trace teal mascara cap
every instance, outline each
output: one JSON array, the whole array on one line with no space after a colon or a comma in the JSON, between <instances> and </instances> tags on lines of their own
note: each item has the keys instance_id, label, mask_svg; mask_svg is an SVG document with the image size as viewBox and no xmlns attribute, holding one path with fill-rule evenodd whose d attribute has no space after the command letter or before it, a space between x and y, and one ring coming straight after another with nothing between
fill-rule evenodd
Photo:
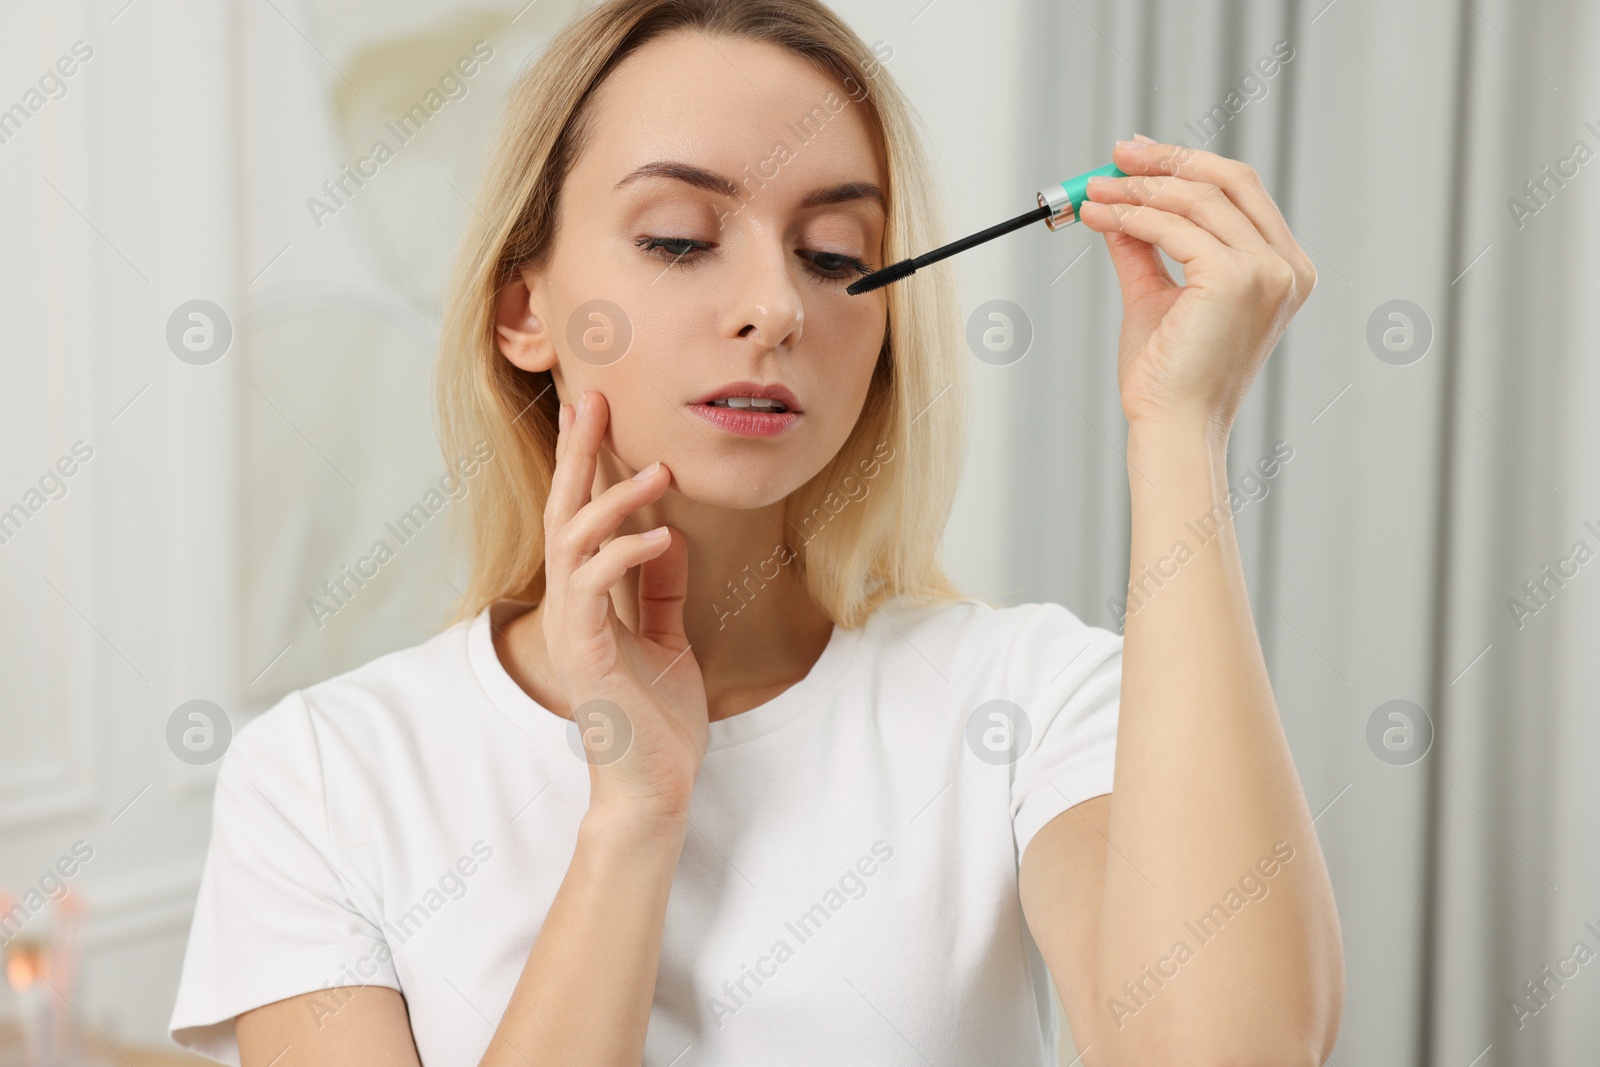
<instances>
[{"instance_id":1,"label":"teal mascara cap","mask_svg":"<svg viewBox=\"0 0 1600 1067\"><path fill-rule=\"evenodd\" d=\"M1051 214L1046 220L1048 227L1054 230L1078 221L1078 212L1087 194L1088 179L1095 176L1124 177L1128 176L1114 164L1109 164L1068 179L1037 194L1039 206L1051 208Z\"/></svg>"}]
</instances>

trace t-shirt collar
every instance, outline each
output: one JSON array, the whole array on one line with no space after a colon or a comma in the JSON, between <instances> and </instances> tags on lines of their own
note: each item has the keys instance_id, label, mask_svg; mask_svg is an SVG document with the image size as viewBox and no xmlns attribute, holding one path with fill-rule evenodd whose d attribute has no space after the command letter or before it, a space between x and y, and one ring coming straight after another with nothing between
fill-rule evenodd
<instances>
[{"instance_id":1,"label":"t-shirt collar","mask_svg":"<svg viewBox=\"0 0 1600 1067\"><path fill-rule=\"evenodd\" d=\"M576 746L576 724L537 703L507 672L494 647L490 627L502 631L516 617L533 608L535 603L507 598L490 603L467 625L466 636L469 662L478 681L495 708L520 727L553 744ZM849 631L836 624L821 655L804 678L766 702L732 716L709 723L708 754L759 738L783 725L830 696L853 660L867 627L875 624L871 617L862 627Z\"/></svg>"}]
</instances>

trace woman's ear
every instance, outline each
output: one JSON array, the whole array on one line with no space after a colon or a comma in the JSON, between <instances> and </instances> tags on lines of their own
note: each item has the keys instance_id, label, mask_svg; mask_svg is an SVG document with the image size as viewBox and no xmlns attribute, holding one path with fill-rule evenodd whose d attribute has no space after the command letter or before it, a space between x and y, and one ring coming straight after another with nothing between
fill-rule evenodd
<instances>
[{"instance_id":1,"label":"woman's ear","mask_svg":"<svg viewBox=\"0 0 1600 1067\"><path fill-rule=\"evenodd\" d=\"M504 285L496 296L495 329L499 349L508 360L521 369L532 372L549 370L556 364L557 354L545 321L534 308L539 294L529 290L527 278L532 272L518 271ZM534 275L536 288L542 288L538 276Z\"/></svg>"}]
</instances>

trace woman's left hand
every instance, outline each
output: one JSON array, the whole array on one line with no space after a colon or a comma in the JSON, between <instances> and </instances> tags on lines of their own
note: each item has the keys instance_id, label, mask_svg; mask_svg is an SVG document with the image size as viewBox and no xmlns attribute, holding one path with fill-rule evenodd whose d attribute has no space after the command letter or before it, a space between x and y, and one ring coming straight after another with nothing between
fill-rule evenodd
<instances>
[{"instance_id":1,"label":"woman's left hand","mask_svg":"<svg viewBox=\"0 0 1600 1067\"><path fill-rule=\"evenodd\" d=\"M1252 167L1206 151L1147 141L1117 143L1112 160L1128 177L1092 181L1080 215L1081 223L1105 235L1123 294L1124 319L1119 342L1118 377L1123 409L1131 424L1171 421L1201 424L1226 436L1243 398L1292 317L1313 290L1317 276L1313 264L1294 241L1285 220ZM1160 251L1183 265L1184 284L1180 287L1165 268Z\"/></svg>"}]
</instances>

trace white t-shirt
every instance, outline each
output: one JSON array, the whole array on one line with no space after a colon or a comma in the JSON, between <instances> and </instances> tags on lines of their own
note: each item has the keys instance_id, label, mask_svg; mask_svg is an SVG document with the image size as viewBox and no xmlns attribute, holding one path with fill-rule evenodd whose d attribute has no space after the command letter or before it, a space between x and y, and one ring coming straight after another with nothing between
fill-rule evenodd
<instances>
[{"instance_id":1,"label":"white t-shirt","mask_svg":"<svg viewBox=\"0 0 1600 1067\"><path fill-rule=\"evenodd\" d=\"M710 724L709 745L688 812L690 825L671 889L643 1063L649 1067L804 1063L1053 1065L1056 1034L1049 977L1021 912L1017 883L1020 854L1041 826L1076 803L1111 791L1123 639L1050 602L998 608L973 600L921 608L901 598L886 603L857 630L837 628L806 677L765 704ZM489 632L533 605L507 599L421 643L289 695L239 730L219 767L212 831L169 1034L183 1047L237 1066L236 1015L274 1001L328 987L369 984L401 990L424 1067L467 1067L480 1061L566 872L590 790L573 723L535 703L502 668ZM327 1015L340 1007L330 992L312 1012Z\"/></svg>"}]
</instances>

